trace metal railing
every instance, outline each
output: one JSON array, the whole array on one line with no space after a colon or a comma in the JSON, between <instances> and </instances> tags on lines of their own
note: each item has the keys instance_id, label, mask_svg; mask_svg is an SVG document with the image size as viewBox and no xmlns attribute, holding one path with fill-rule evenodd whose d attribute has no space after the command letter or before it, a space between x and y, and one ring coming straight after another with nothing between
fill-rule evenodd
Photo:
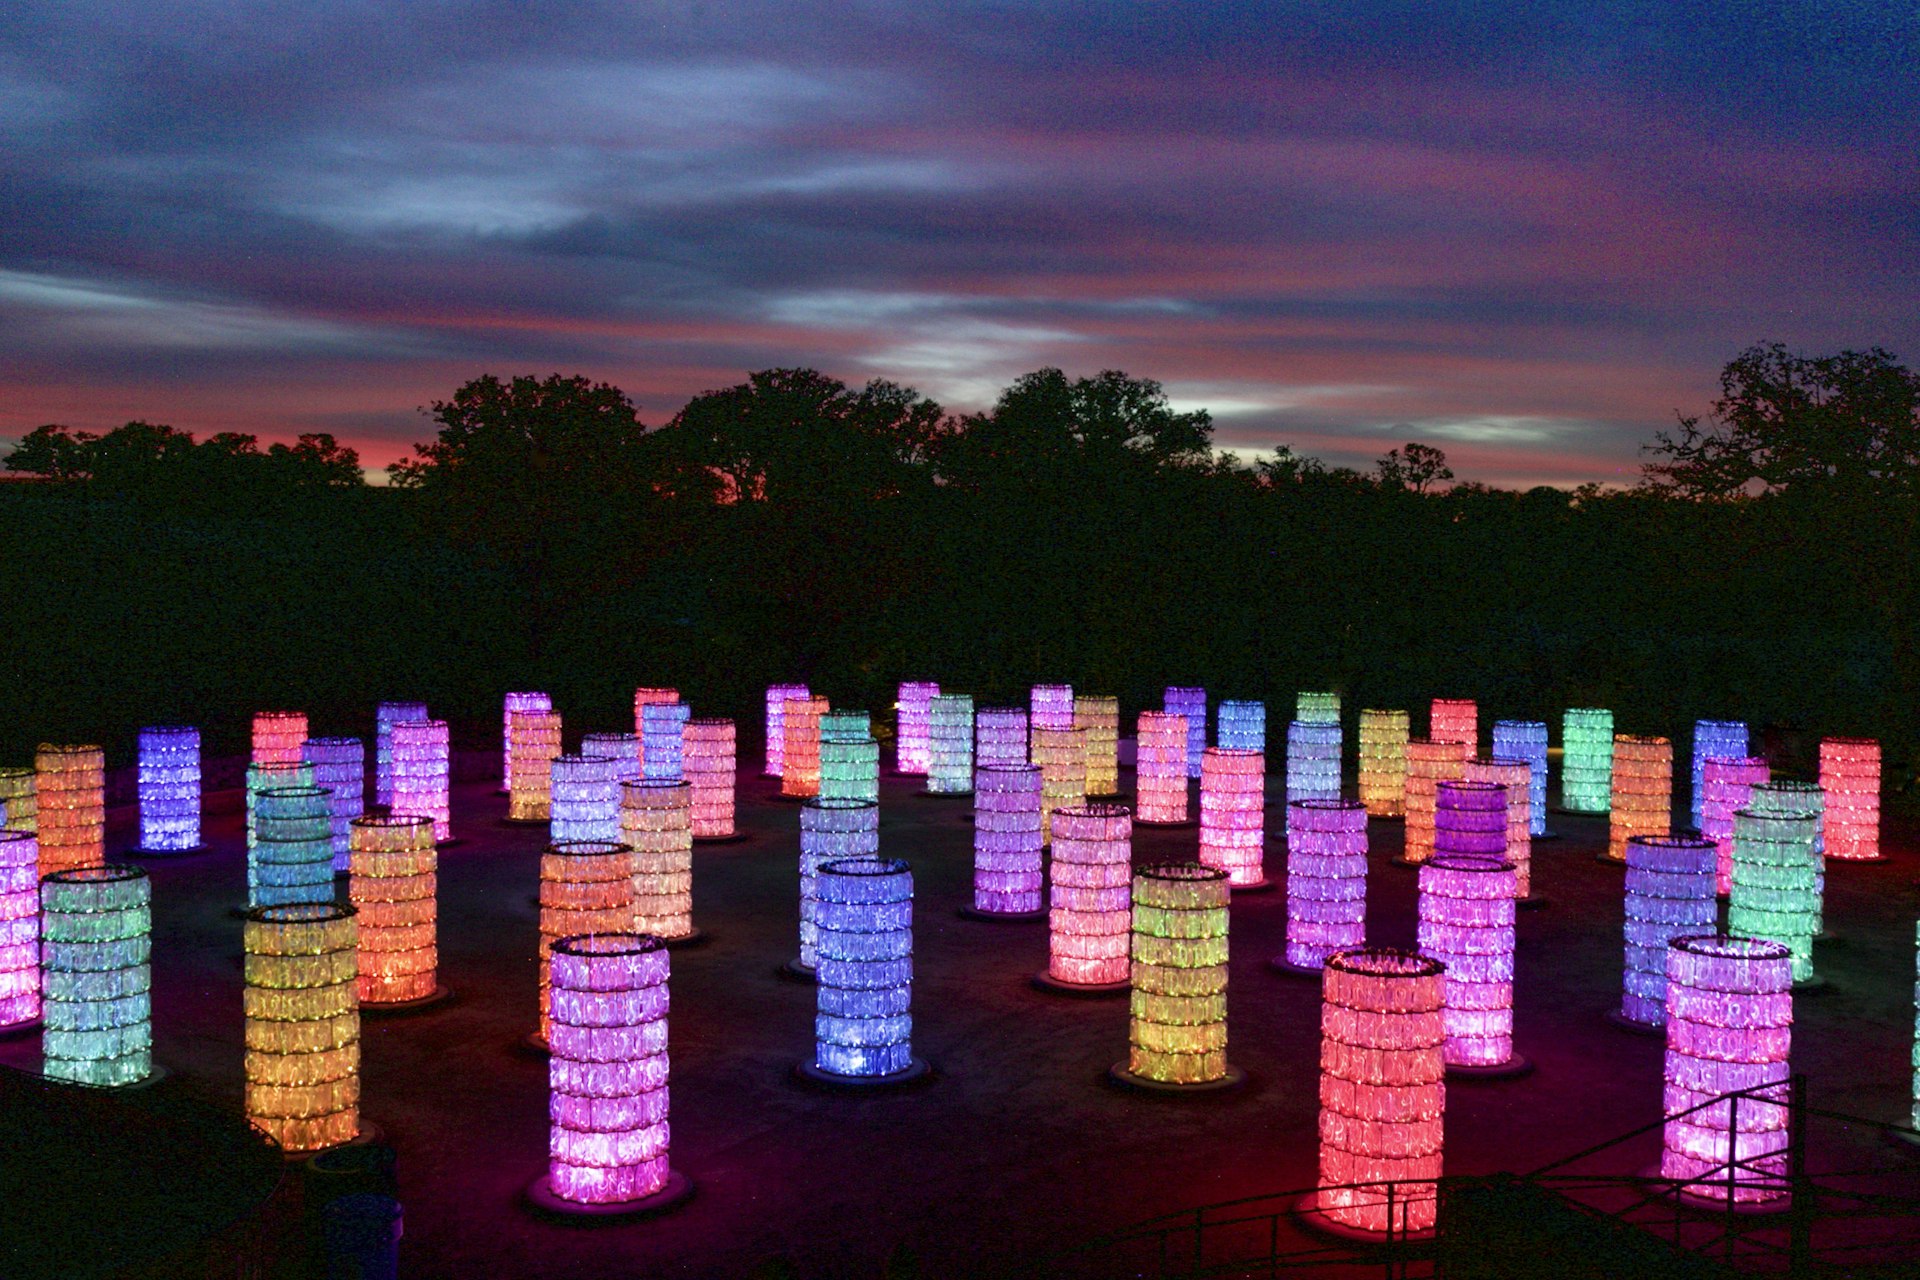
<instances>
[{"instance_id":1,"label":"metal railing","mask_svg":"<svg viewBox=\"0 0 1920 1280\"><path fill-rule=\"evenodd\" d=\"M1486 1178L1450 1174L1435 1181L1355 1184L1343 1189L1372 1191L1386 1199L1390 1228L1405 1222L1394 1203L1438 1199L1439 1223L1431 1235L1391 1230L1375 1239L1326 1238L1299 1217L1299 1205L1321 1188L1292 1189L1197 1207L1147 1220L1044 1260L1035 1272L1045 1277L1127 1276L1177 1280L1206 1277L1352 1276L1404 1280L1444 1274L1450 1199L1495 1181L1515 1182L1552 1195L1573 1213L1647 1233L1673 1252L1713 1261L1726 1271L1812 1274L1823 1268L1920 1266L1920 1162L1906 1157L1884 1167L1810 1170L1808 1123L1815 1119L1879 1131L1915 1132L1874 1120L1810 1106L1803 1075L1788 1081L1725 1094L1525 1173ZM1783 1145L1744 1156L1731 1141L1728 1160L1685 1179L1618 1172L1619 1152L1676 1120L1714 1108L1726 1108L1729 1130L1737 1134L1743 1106L1787 1112ZM1575 1167L1609 1156L1614 1169L1582 1174Z\"/></svg>"}]
</instances>

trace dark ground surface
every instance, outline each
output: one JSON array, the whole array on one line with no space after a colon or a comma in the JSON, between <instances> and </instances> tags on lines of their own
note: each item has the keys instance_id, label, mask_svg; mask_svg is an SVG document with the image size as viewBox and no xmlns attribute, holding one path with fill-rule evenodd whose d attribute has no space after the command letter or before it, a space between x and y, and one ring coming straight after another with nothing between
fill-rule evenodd
<instances>
[{"instance_id":1,"label":"dark ground surface","mask_svg":"<svg viewBox=\"0 0 1920 1280\"><path fill-rule=\"evenodd\" d=\"M1198 1098L1141 1097L1104 1084L1105 1068L1126 1053L1127 1003L1048 997L1027 984L1046 959L1045 924L988 925L955 918L970 893L969 801L914 798L920 780L882 780L882 853L910 861L917 881L915 1047L938 1071L928 1087L882 1096L824 1095L791 1082L790 1068L810 1054L814 990L774 976L795 951L797 813L758 772L742 775L741 825L753 838L696 852L695 919L712 941L672 955L673 1164L697 1182L698 1196L668 1216L589 1229L548 1223L521 1208L520 1190L544 1169L547 1066L520 1046L535 1024L537 828L504 828L505 798L476 783L454 789L454 847L441 854L441 979L457 998L430 1012L364 1021L363 1110L398 1151L406 1276L878 1276L911 1260L920 1276L1008 1275L1046 1254L1159 1213L1312 1184L1316 1169L1318 983L1267 969L1284 940L1285 891L1241 896L1233 903L1230 1059L1251 1078L1244 1091ZM1524 1079L1449 1086L1446 1171L1528 1170L1659 1118L1662 1043L1608 1025L1620 984L1622 871L1594 862L1606 839L1605 818L1552 816L1561 839L1535 846L1534 888L1550 905L1520 915L1516 1044L1539 1068ZM1829 988L1797 998L1793 1061L1818 1106L1893 1122L1906 1119L1912 1039L1916 844L1911 829L1889 824L1886 863L1831 868L1826 919L1839 940L1815 952ZM226 913L245 893L236 813L209 821L213 855L150 866L154 880L156 1057L174 1073L163 1085L238 1111L241 1105L240 924ZM1388 862L1400 849L1399 823L1370 823L1369 941L1413 945L1415 873ZM1816 1163L1888 1160L1875 1129L1817 1128ZM1139 830L1136 862L1194 857L1195 830ZM1641 1173L1658 1149L1653 1137L1604 1158L1612 1173ZM0 1043L0 1064L37 1068L37 1038ZM1269 808L1268 874L1282 881L1281 812ZM131 843L130 810L110 830L109 850Z\"/></svg>"}]
</instances>

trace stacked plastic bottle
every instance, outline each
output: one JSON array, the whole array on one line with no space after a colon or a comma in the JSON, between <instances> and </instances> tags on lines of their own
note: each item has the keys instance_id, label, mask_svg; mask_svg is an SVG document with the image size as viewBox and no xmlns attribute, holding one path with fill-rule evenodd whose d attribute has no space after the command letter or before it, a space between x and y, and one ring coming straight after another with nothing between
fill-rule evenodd
<instances>
[{"instance_id":1,"label":"stacked plastic bottle","mask_svg":"<svg viewBox=\"0 0 1920 1280\"><path fill-rule=\"evenodd\" d=\"M1499 720L1493 723L1491 754L1494 758L1524 760L1529 766L1529 824L1531 836L1537 838L1547 835L1548 726L1542 721Z\"/></svg>"},{"instance_id":2,"label":"stacked plastic bottle","mask_svg":"<svg viewBox=\"0 0 1920 1280\"><path fill-rule=\"evenodd\" d=\"M1048 979L1061 984L1096 987L1127 983L1130 924L1131 865L1131 814L1124 805L1088 804L1062 808L1055 813L1051 865Z\"/></svg>"},{"instance_id":3,"label":"stacked plastic bottle","mask_svg":"<svg viewBox=\"0 0 1920 1280\"><path fill-rule=\"evenodd\" d=\"M981 914L1009 915L1041 911L1044 888L1043 843L1043 771L1038 765L989 765L976 770L974 793L974 877L973 910Z\"/></svg>"},{"instance_id":4,"label":"stacked plastic bottle","mask_svg":"<svg viewBox=\"0 0 1920 1280\"><path fill-rule=\"evenodd\" d=\"M1287 806L1287 919L1284 963L1291 968L1319 970L1332 953L1363 945L1365 937L1367 851L1366 810L1359 802L1336 800L1295 801Z\"/></svg>"},{"instance_id":5,"label":"stacked plastic bottle","mask_svg":"<svg viewBox=\"0 0 1920 1280\"><path fill-rule=\"evenodd\" d=\"M1409 741L1409 715L1403 710L1365 709L1360 712L1358 735L1358 778L1360 798L1371 817L1404 817L1407 771L1407 745Z\"/></svg>"},{"instance_id":6,"label":"stacked plastic bottle","mask_svg":"<svg viewBox=\"0 0 1920 1280\"><path fill-rule=\"evenodd\" d=\"M1264 756L1258 752L1211 748L1204 753L1200 795L1199 862L1226 871L1233 889L1257 888L1268 883L1264 874Z\"/></svg>"},{"instance_id":7,"label":"stacked plastic bottle","mask_svg":"<svg viewBox=\"0 0 1920 1280\"><path fill-rule=\"evenodd\" d=\"M1150 711L1140 713L1137 724L1136 781L1136 820L1141 823L1166 825L1185 823L1188 818L1188 784L1185 764L1186 758L1187 724L1183 715Z\"/></svg>"},{"instance_id":8,"label":"stacked plastic bottle","mask_svg":"<svg viewBox=\"0 0 1920 1280\"><path fill-rule=\"evenodd\" d=\"M1673 939L1716 932L1718 911L1714 890L1715 845L1707 839L1678 836L1636 836L1627 841L1625 890L1625 956L1621 1020L1647 1028L1664 1028L1667 950Z\"/></svg>"}]
</instances>

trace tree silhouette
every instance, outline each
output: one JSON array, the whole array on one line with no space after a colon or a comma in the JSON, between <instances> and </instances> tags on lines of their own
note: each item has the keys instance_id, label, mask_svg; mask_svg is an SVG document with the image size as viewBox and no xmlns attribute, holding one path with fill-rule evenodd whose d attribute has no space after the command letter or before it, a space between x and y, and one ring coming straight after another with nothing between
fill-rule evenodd
<instances>
[{"instance_id":1,"label":"tree silhouette","mask_svg":"<svg viewBox=\"0 0 1920 1280\"><path fill-rule=\"evenodd\" d=\"M1454 480L1454 472L1447 466L1444 452L1438 448L1411 441L1402 449L1396 448L1381 457L1376 464L1379 482L1386 488L1407 490L1417 494L1425 494L1434 484Z\"/></svg>"}]
</instances>

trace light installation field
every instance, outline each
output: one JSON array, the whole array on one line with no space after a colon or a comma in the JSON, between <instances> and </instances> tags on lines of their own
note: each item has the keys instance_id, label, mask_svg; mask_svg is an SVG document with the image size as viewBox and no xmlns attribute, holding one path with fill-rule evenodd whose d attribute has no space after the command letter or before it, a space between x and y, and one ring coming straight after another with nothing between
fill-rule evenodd
<instances>
[{"instance_id":1,"label":"light installation field","mask_svg":"<svg viewBox=\"0 0 1920 1280\"><path fill-rule=\"evenodd\" d=\"M1118 1051L1118 995L1129 998L1126 1056L1109 1074L1134 1089L1200 1090L1239 1079L1227 1056L1228 936L1320 984L1318 1062L1320 1112L1317 1186L1295 1210L1356 1233L1434 1229L1448 1073L1514 1073L1515 906L1526 905L1545 793L1547 721L1497 721L1487 756L1461 742L1408 739L1405 712L1359 711L1359 800L1340 798L1341 722L1318 701L1288 726L1286 830L1283 900L1233 905L1232 890L1264 885L1265 756L1263 703L1223 701L1193 789L1187 775L1194 719L1160 710L1140 714L1132 777L1118 766L1118 700L1034 685L1029 708L988 709L924 683L926 793L971 796L971 806L899 799L920 786L881 777L874 720L810 694L781 701L781 781L740 784L733 720L695 717L683 702L636 702L643 733L589 733L566 755L555 710L504 712L504 798L487 815L543 810L540 831L492 832L478 859L438 851L455 802L447 722L403 717L386 723L392 813L365 803L368 741L311 735L304 713L259 713L246 778L249 904L242 944L245 1116L293 1153L322 1151L360 1137L361 1016L440 997L442 872L449 911L468 910L486 856L539 849L539 927L518 950L530 996L536 949L551 1111L543 1194L576 1206L628 1206L670 1190L666 1026L669 945L693 939L694 841L734 835L739 804L754 845L699 854L707 928L747 896L798 923L798 957L783 968L816 988L774 986L767 957L758 994L810 1015L776 1060L817 1084L889 1083L927 1069L914 1052L914 873L882 847L881 822L923 871L922 1000L983 986L948 938L1017 971L1020 1002L1079 1015L1058 995L1114 995L1098 1065ZM1532 928L1585 927L1601 995L1584 1012L1666 1038L1660 1168L1692 1197L1761 1203L1786 1196L1785 1089L1726 1105L1722 1091L1784 1082L1795 986L1813 979L1829 852L1878 856L1879 744L1862 738L1819 741L1820 783L1776 782L1749 746L1744 723L1699 721L1691 745L1701 836L1668 832L1678 738L1611 736L1605 800L1590 819L1557 824L1625 925L1593 933L1595 896L1548 846L1538 864L1560 909L1524 917ZM46 1074L111 1088L152 1078L151 888L141 870L97 862L38 878L45 851L17 815L62 833L108 788L74 784L40 759L37 769L0 771L0 1033L42 1015ZM114 791L113 848L161 854L200 838L199 729L150 726ZM1196 861L1134 867L1135 810L1089 797L1089 768L1113 748L1113 787L1133 784L1142 823L1196 820L1197 832L1154 832L1142 862L1176 848ZM1388 872L1372 886L1387 910L1368 921L1368 818L1403 811L1418 878ZM1273 1015L1237 1026L1234 1058L1271 1089ZM683 956L681 979L702 999L740 937L729 928L721 946ZM945 1005L923 1007L923 1051L961 1075ZM1522 938L1523 982L1553 983L1566 961ZM1623 856L1625 882L1585 863L1601 830ZM1299 1000L1305 984L1266 976L1241 1002ZM155 867L166 924L174 886L208 859ZM914 839L973 861L937 882ZM810 772L816 791L789 808L759 803ZM1419 939L1413 953L1368 945L1399 926ZM962 899L969 917L1029 917L1031 927L954 923ZM492 700L483 707L484 771L492 790ZM369 1090L383 1093L393 1069L370 1052ZM522 908L534 878L531 858L507 902ZM168 1034L172 977L162 968L160 1030ZM712 1053L697 1022L681 1052ZM472 960L449 933L448 971ZM975 762L988 741L1006 763ZM344 829L349 877L336 882ZM1715 881L1731 890L1723 925ZM466 787L458 812L482 812Z\"/></svg>"}]
</instances>

